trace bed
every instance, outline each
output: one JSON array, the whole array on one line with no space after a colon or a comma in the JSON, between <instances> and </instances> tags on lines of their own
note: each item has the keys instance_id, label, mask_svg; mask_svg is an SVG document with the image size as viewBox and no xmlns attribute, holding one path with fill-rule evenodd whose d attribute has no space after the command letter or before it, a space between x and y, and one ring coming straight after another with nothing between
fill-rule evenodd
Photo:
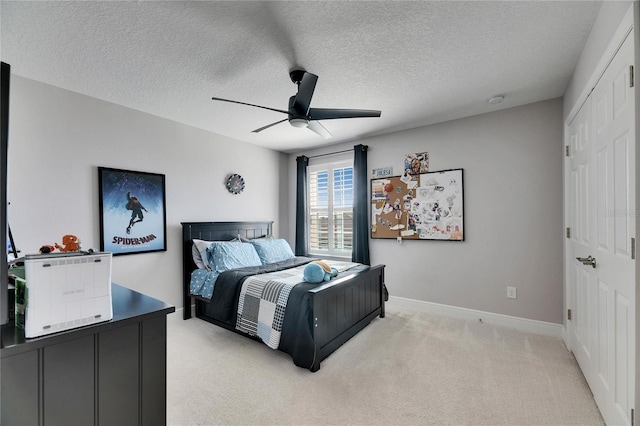
<instances>
[{"instance_id":1,"label":"bed","mask_svg":"<svg viewBox=\"0 0 640 426\"><path fill-rule=\"evenodd\" d=\"M362 265L340 273L329 281L318 284L302 283L294 286L291 290L284 314L281 336L277 349L291 355L294 364L314 372L318 370L322 361L377 317L385 318L385 306L384 265L369 266ZM211 299L191 295L191 273L197 269L192 253L193 240L220 241L230 241L235 239L254 240L272 236L272 222L182 222L184 319L192 318L192 305L195 301L195 317L256 340L261 341L258 337L252 336L236 329L237 313L240 287L244 281L258 273L260 268L242 268L225 272L219 275ZM290 260L271 265L265 265L268 271L301 266L314 259L297 257Z\"/></svg>"}]
</instances>

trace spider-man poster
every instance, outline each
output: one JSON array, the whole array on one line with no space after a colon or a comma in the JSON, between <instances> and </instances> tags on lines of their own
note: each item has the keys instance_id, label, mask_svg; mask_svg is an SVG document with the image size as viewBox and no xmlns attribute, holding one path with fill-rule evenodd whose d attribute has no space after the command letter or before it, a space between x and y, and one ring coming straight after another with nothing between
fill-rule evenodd
<instances>
[{"instance_id":1,"label":"spider-man poster","mask_svg":"<svg viewBox=\"0 0 640 426\"><path fill-rule=\"evenodd\" d=\"M99 167L99 172L101 239L101 250L111 252L116 255L166 250L166 218L165 195L165 179L164 175Z\"/></svg>"}]
</instances>

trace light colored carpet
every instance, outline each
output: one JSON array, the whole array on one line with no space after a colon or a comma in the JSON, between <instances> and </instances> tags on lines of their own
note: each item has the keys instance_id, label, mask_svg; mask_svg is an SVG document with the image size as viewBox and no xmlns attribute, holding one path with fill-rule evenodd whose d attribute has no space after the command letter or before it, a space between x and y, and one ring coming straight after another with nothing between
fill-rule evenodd
<instances>
[{"instance_id":1,"label":"light colored carpet","mask_svg":"<svg viewBox=\"0 0 640 426\"><path fill-rule=\"evenodd\" d=\"M323 362L316 374L295 366L288 355L198 319L182 320L180 314L171 314L168 321L167 416L169 425L567 425L600 425L604 424L587 384L574 358L559 339L473 322L400 309L389 302L385 319L378 318Z\"/></svg>"}]
</instances>

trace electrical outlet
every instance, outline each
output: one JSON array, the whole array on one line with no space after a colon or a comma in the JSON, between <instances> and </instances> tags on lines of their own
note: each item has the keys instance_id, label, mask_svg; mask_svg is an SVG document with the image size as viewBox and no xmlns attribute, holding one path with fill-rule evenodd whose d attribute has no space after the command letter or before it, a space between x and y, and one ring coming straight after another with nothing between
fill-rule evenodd
<instances>
[{"instance_id":1,"label":"electrical outlet","mask_svg":"<svg viewBox=\"0 0 640 426\"><path fill-rule=\"evenodd\" d=\"M507 287L507 298L514 299L518 298L517 297L517 294L516 287Z\"/></svg>"}]
</instances>

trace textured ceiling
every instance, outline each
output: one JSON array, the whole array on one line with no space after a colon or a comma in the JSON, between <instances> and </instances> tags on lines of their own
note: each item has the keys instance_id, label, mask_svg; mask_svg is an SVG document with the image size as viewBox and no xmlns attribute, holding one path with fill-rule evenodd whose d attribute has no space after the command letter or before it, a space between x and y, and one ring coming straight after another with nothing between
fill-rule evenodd
<instances>
[{"instance_id":1,"label":"textured ceiling","mask_svg":"<svg viewBox=\"0 0 640 426\"><path fill-rule=\"evenodd\" d=\"M323 2L256 2L234 1L208 2L59 2L1 1L0 57L12 65L12 73L241 140L286 152L402 130L562 96L602 2L565 1L377 2L345 1ZM334 135L327 141L309 130L294 128L285 122L258 133L250 131L286 117L280 113L251 107L211 101L214 96L286 110L289 97L298 89L289 78L289 70L299 66L319 76L311 106L318 108L357 108L382 110L382 117L323 121L323 125ZM487 105L486 99L497 94L505 95L505 101L498 105Z\"/></svg>"}]
</instances>

